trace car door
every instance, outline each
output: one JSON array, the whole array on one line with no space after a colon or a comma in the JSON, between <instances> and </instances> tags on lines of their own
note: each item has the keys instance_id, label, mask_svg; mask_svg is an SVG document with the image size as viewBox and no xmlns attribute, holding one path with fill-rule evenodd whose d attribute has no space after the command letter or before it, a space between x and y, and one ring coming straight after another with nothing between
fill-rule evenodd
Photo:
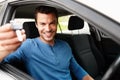
<instances>
[{"instance_id":1,"label":"car door","mask_svg":"<svg viewBox=\"0 0 120 80\"><path fill-rule=\"evenodd\" d=\"M97 29L93 26L90 24L89 24L91 35L94 39L95 43L97 47L101 52L104 57L106 62L108 66L117 58L120 52L120 45L118 44L111 38L106 34Z\"/></svg>"},{"instance_id":2,"label":"car door","mask_svg":"<svg viewBox=\"0 0 120 80\"><path fill-rule=\"evenodd\" d=\"M87 6L82 4L83 3L78 3L77 1L67 0L69 1L63 0L51 0L51 2L48 0L45 0L50 2L50 3L54 2L54 3L59 6L56 7L60 7L68 11L69 11L77 16L81 17L83 19L89 23L90 23L95 26L95 28L99 29L100 30L104 33L109 33L107 34L111 37L109 38L113 38L113 40L120 44L120 37L119 33L120 31L120 27L119 29L120 24L118 24L118 23L103 15L102 15L98 12L92 9ZM12 15L14 12L13 13L14 8L12 7L10 6L14 6L15 8L16 4L17 6L28 4L27 1L23 0L18 0L18 3L17 0L14 4L14 2L8 3L11 5L6 5L8 4L6 0L6 2L4 6L5 6L3 11L0 15L2 20L1 19L1 24L5 24L5 23L9 22L10 19L12 19ZM35 3L37 3L38 0L35 1L37 2L33 2L36 0L32 1L34 0L27 0L31 2L28 2L32 4L32 2ZM47 2L46 5L48 5ZM112 29L116 28L115 29L115 30ZM52 3L51 5L53 5ZM20 3L21 1L21 4Z\"/></svg>"}]
</instances>

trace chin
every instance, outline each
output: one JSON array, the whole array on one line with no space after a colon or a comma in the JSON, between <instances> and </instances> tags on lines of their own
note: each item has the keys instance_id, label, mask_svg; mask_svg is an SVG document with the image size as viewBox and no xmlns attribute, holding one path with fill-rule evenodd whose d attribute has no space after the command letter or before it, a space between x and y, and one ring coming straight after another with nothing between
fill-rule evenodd
<instances>
[{"instance_id":1,"label":"chin","mask_svg":"<svg viewBox=\"0 0 120 80\"><path fill-rule=\"evenodd\" d=\"M55 39L53 38L45 38L45 40L49 42L49 41L53 41Z\"/></svg>"}]
</instances>

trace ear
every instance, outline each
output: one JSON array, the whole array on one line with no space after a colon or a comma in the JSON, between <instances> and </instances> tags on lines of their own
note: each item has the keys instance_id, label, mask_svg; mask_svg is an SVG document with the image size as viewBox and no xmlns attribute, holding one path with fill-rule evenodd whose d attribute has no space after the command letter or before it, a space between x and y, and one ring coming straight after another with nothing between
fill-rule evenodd
<instances>
[{"instance_id":1,"label":"ear","mask_svg":"<svg viewBox=\"0 0 120 80\"><path fill-rule=\"evenodd\" d=\"M38 28L37 22L36 24L35 22L36 28Z\"/></svg>"}]
</instances>

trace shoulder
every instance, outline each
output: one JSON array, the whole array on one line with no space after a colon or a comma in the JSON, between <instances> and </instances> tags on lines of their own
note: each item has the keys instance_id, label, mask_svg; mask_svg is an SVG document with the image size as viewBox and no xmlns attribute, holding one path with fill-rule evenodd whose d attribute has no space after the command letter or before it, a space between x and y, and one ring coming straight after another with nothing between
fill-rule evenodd
<instances>
[{"instance_id":1,"label":"shoulder","mask_svg":"<svg viewBox=\"0 0 120 80\"><path fill-rule=\"evenodd\" d=\"M27 39L22 43L21 47L24 47L22 48L27 47L34 46L36 43L36 38L32 38L34 39Z\"/></svg>"}]
</instances>

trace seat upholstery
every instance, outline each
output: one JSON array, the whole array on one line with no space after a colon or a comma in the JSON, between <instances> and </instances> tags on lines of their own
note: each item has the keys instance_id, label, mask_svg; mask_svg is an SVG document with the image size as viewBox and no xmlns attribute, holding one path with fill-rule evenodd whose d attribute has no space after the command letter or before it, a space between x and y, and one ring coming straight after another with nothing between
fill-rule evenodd
<instances>
[{"instance_id":1,"label":"seat upholstery","mask_svg":"<svg viewBox=\"0 0 120 80\"><path fill-rule=\"evenodd\" d=\"M69 25L68 23L68 29L71 30L82 29L84 26L84 21L80 18L76 16L71 16L69 19L69 23L68 21Z\"/></svg>"},{"instance_id":2,"label":"seat upholstery","mask_svg":"<svg viewBox=\"0 0 120 80\"><path fill-rule=\"evenodd\" d=\"M34 38L39 36L39 34L35 24L35 22L24 22L23 25L23 29L25 29L26 37L27 38Z\"/></svg>"},{"instance_id":3,"label":"seat upholstery","mask_svg":"<svg viewBox=\"0 0 120 80\"><path fill-rule=\"evenodd\" d=\"M77 35L72 35L71 40L71 42L69 43L71 47L76 60L77 60L78 63L96 80L101 80L103 74L105 62L103 57L102 55L95 45L91 35L87 34L75 34ZM82 29L84 25L84 21L79 18L76 16L71 16L69 20L68 29L72 30L81 29ZM77 20L76 23L75 22L74 24L75 20ZM76 18L78 19L75 19ZM79 25L76 25L77 24ZM81 24L83 25L80 25Z\"/></svg>"}]
</instances>

